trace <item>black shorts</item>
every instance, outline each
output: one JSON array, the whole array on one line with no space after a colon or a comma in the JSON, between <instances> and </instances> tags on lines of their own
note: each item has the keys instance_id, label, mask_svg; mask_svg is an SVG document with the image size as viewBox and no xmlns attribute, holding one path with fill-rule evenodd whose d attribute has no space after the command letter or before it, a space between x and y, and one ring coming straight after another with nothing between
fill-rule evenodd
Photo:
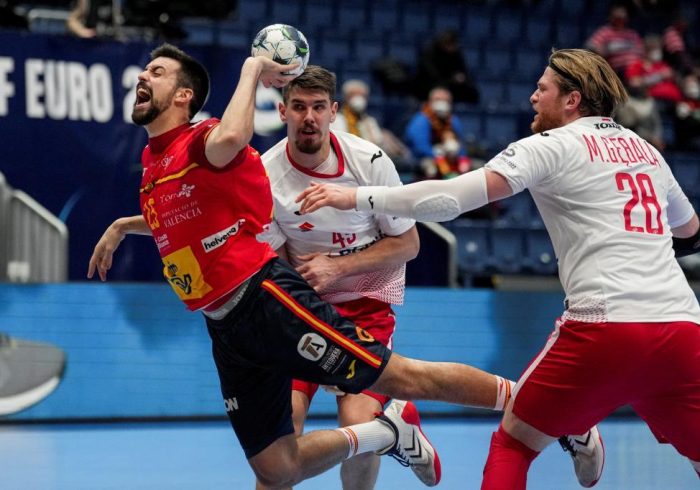
<instances>
[{"instance_id":1,"label":"black shorts","mask_svg":"<svg viewBox=\"0 0 700 490\"><path fill-rule=\"evenodd\" d=\"M233 428L248 458L254 456L280 437L293 433L291 413L291 381L295 378L325 385L334 385L349 393L358 393L372 385L382 372L391 354L390 350L364 332L351 321L340 316L334 307L322 301L310 285L284 260L274 259L255 275L241 301L226 317L218 321L205 317L213 346L213 355L219 375L225 406Z\"/></svg>"}]
</instances>

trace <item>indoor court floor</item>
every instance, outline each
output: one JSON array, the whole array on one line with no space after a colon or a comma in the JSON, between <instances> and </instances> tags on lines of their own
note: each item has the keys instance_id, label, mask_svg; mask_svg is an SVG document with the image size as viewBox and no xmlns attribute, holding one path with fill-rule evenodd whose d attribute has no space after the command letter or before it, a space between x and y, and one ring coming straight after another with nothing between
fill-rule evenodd
<instances>
[{"instance_id":1,"label":"indoor court floor","mask_svg":"<svg viewBox=\"0 0 700 490\"><path fill-rule=\"evenodd\" d=\"M254 489L254 480L232 431L226 421L188 423L180 422L112 424L22 425L0 425L0 488L4 490L66 490L135 489L162 490ZM615 418L600 424L608 456L603 477L595 488L602 490L620 490L685 489L700 488L700 481L688 462L667 445L659 445L643 423L635 419ZM438 489L478 489L491 433L497 427L498 419L427 419L423 429L439 451L443 469L443 479ZM578 489L569 457L557 444L549 447L532 465L528 489ZM383 458L377 489L424 489L408 468L404 468L390 458ZM333 469L295 487L303 490L340 489L338 470ZM308 430L332 427L331 420L310 420Z\"/></svg>"}]
</instances>

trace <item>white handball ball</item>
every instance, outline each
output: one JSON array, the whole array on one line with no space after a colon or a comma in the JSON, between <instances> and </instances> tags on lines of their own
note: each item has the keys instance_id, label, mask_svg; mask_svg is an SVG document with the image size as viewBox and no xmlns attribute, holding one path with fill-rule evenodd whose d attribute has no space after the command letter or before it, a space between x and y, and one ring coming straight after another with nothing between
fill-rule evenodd
<instances>
[{"instance_id":1,"label":"white handball ball","mask_svg":"<svg viewBox=\"0 0 700 490\"><path fill-rule=\"evenodd\" d=\"M299 63L299 66L293 70L284 73L290 75L299 75L303 72L307 65L309 60L309 45L303 33L294 27L286 24L274 24L264 28L257 33L252 44L251 51L252 56L264 56L271 59L276 62L283 64Z\"/></svg>"}]
</instances>

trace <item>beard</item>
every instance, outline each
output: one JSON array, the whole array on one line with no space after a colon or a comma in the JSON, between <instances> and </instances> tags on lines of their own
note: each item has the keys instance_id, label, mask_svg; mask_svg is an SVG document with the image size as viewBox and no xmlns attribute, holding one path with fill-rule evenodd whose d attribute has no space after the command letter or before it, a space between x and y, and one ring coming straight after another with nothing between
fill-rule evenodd
<instances>
[{"instance_id":1,"label":"beard","mask_svg":"<svg viewBox=\"0 0 700 490\"><path fill-rule=\"evenodd\" d=\"M165 101L161 103L152 97L149 106L146 110L138 110L135 103L131 116L132 120L136 125L143 126L147 125L153 122L163 111L169 107L175 94L175 89L169 95Z\"/></svg>"},{"instance_id":2,"label":"beard","mask_svg":"<svg viewBox=\"0 0 700 490\"><path fill-rule=\"evenodd\" d=\"M146 111L138 111L135 107L131 116L132 120L136 125L141 126L147 125L154 121L158 117L162 111L159 107L154 104L151 104Z\"/></svg>"},{"instance_id":3,"label":"beard","mask_svg":"<svg viewBox=\"0 0 700 490\"><path fill-rule=\"evenodd\" d=\"M562 124L561 118L552 115L551 113L542 112L537 114L539 117L534 120L531 124L531 129L534 134L543 132L563 126Z\"/></svg>"},{"instance_id":4,"label":"beard","mask_svg":"<svg viewBox=\"0 0 700 490\"><path fill-rule=\"evenodd\" d=\"M321 150L323 139L324 138L320 138L316 141L310 138L304 138L302 139L296 139L295 144L296 148L301 152L307 154L314 154Z\"/></svg>"}]
</instances>

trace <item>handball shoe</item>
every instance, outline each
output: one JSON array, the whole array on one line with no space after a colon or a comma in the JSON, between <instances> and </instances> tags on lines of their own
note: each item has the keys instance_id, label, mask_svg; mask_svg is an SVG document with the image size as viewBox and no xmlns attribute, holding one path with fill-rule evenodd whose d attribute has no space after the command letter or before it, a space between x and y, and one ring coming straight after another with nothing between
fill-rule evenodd
<instances>
[{"instance_id":1,"label":"handball shoe","mask_svg":"<svg viewBox=\"0 0 700 490\"><path fill-rule=\"evenodd\" d=\"M387 454L391 456L404 466L410 467L416 476L427 486L434 486L439 483L441 476L441 466L437 452L423 433L420 426L420 419L415 405L409 401L393 400L382 414L378 415L377 419L391 428L395 435L395 443L377 454Z\"/></svg>"},{"instance_id":2,"label":"handball shoe","mask_svg":"<svg viewBox=\"0 0 700 490\"><path fill-rule=\"evenodd\" d=\"M599 432L596 426L584 434L576 436L563 436L559 438L559 442L565 452L569 452L573 460L576 475L581 486L588 488L593 487L601 477L603 469L605 457L605 452L603 442Z\"/></svg>"}]
</instances>

